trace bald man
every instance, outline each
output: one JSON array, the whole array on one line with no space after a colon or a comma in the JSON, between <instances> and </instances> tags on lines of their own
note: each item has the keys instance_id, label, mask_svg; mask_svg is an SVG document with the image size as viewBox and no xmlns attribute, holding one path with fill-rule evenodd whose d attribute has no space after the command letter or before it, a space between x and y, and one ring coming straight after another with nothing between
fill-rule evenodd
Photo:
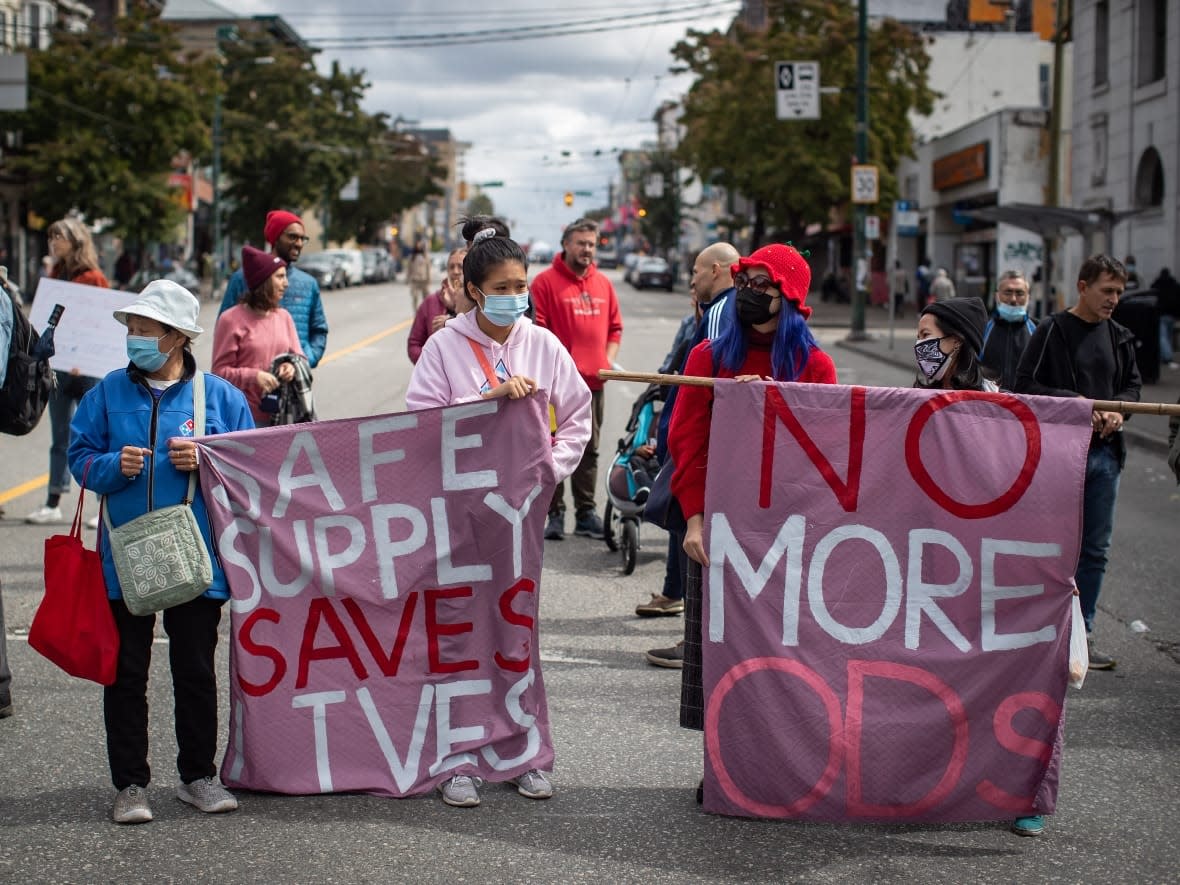
<instances>
[{"instance_id":1,"label":"bald man","mask_svg":"<svg viewBox=\"0 0 1180 885\"><path fill-rule=\"evenodd\" d=\"M731 268L741 258L738 250L730 243L718 242L703 249L695 259L690 280L690 291L693 303L692 323L683 323L677 341L660 371L682 373L688 353L702 341L715 339L723 327L726 305L735 292ZM682 614L684 610L684 557L681 534L670 528L667 566L662 592L636 608L636 614L641 617ZM661 413L657 438L657 453L662 466L667 457L667 432L678 389L673 385ZM680 668L683 660L683 642L669 648L652 649L645 654L646 660L654 666Z\"/></svg>"}]
</instances>

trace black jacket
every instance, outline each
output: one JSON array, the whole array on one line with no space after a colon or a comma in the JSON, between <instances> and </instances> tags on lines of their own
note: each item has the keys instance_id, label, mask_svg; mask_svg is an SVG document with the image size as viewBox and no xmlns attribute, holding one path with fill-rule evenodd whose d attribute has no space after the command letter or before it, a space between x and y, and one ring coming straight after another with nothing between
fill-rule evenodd
<instances>
[{"instance_id":1,"label":"black jacket","mask_svg":"<svg viewBox=\"0 0 1180 885\"><path fill-rule=\"evenodd\" d=\"M1079 390L1073 354L1070 350L1067 336L1058 324L1065 311L1054 314L1040 324L1032 336L1019 363L1014 391L1019 393L1061 397L1090 396L1087 392ZM1112 320L1106 320L1116 363L1113 400L1127 402L1139 402L1141 393L1141 381L1135 358L1135 337L1127 328ZM1122 434L1114 433L1111 441L1121 466L1125 463L1126 449Z\"/></svg>"},{"instance_id":2,"label":"black jacket","mask_svg":"<svg viewBox=\"0 0 1180 885\"><path fill-rule=\"evenodd\" d=\"M998 377L1001 390L1010 391L1014 389L1018 363L1037 325L1027 317L1013 322L993 316L985 326L983 347L980 356L980 363L994 373Z\"/></svg>"}]
</instances>

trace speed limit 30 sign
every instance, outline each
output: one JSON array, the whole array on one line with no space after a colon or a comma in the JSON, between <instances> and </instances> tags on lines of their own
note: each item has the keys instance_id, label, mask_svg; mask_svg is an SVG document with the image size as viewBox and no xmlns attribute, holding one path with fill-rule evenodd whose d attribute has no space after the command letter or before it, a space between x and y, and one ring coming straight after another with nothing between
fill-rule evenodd
<instances>
[{"instance_id":1,"label":"speed limit 30 sign","mask_svg":"<svg viewBox=\"0 0 1180 885\"><path fill-rule=\"evenodd\" d=\"M858 164L851 167L851 195L853 204L872 204L879 202L879 175L877 166L871 165Z\"/></svg>"}]
</instances>

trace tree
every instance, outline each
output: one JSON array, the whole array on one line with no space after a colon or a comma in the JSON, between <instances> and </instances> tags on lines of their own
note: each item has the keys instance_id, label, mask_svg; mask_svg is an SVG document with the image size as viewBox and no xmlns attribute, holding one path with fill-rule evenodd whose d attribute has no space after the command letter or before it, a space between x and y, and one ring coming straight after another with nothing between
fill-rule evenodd
<instances>
[{"instance_id":1,"label":"tree","mask_svg":"<svg viewBox=\"0 0 1180 885\"><path fill-rule=\"evenodd\" d=\"M484 215L491 216L495 216L495 208L492 200L484 191L478 190L467 202L467 207L466 212L468 216Z\"/></svg>"},{"instance_id":2,"label":"tree","mask_svg":"<svg viewBox=\"0 0 1180 885\"><path fill-rule=\"evenodd\" d=\"M267 212L276 208L297 209L312 205L331 204L353 176L358 175L364 162L375 155L373 145L385 128L383 117L366 114L360 106L366 86L363 72L342 70L335 62L327 76L319 74L306 53L261 33L251 33L236 41L222 41L224 83L222 173L228 183L222 194L228 208L227 228L235 239L258 239Z\"/></svg>"},{"instance_id":3,"label":"tree","mask_svg":"<svg viewBox=\"0 0 1180 885\"><path fill-rule=\"evenodd\" d=\"M185 61L173 28L159 21L158 15L140 10L117 21L112 32L87 31L78 33L56 28L49 48L29 53L29 101L27 111L3 114L3 128L20 133L20 146L5 155L5 171L26 181L29 209L51 220L76 210L90 220L110 219L115 233L139 243L167 237L184 213L168 180L173 160L185 151L196 156L208 152L211 97L196 85L212 80L212 63Z\"/></svg>"},{"instance_id":4,"label":"tree","mask_svg":"<svg viewBox=\"0 0 1180 885\"><path fill-rule=\"evenodd\" d=\"M417 205L430 196L443 195L436 181L444 175L444 170L428 152L420 140L409 135L387 131L373 144L361 163L358 174L358 199L344 200L337 195L330 203L328 235L331 240L344 241L354 238L360 243L375 243L382 227L403 210Z\"/></svg>"},{"instance_id":5,"label":"tree","mask_svg":"<svg viewBox=\"0 0 1180 885\"><path fill-rule=\"evenodd\" d=\"M768 0L766 29L754 31L737 22L729 35L691 30L673 49L678 71L689 71L697 77L685 97L682 123L687 132L678 149L678 158L706 182L720 185L751 200L754 214L751 248L761 244L768 227L778 227L785 236L800 236L809 222L828 223L832 211L844 208L849 200L849 173L855 141L856 6L846 0ZM900 159L913 151L909 112L930 113L936 93L927 84L928 57L922 36L890 18L879 22L870 32L870 161L879 166L881 202L892 201L898 193L894 172ZM821 96L822 119L814 121L779 121L775 114L774 61L791 59L820 60L822 83L842 89L837 96Z\"/></svg>"},{"instance_id":6,"label":"tree","mask_svg":"<svg viewBox=\"0 0 1180 885\"><path fill-rule=\"evenodd\" d=\"M658 252L669 253L678 250L679 242L681 213L677 165L671 152L661 150L649 154L640 174L639 188L646 195L640 200L645 213L639 223L640 233ZM652 177L658 178L662 184L653 192L647 189Z\"/></svg>"}]
</instances>

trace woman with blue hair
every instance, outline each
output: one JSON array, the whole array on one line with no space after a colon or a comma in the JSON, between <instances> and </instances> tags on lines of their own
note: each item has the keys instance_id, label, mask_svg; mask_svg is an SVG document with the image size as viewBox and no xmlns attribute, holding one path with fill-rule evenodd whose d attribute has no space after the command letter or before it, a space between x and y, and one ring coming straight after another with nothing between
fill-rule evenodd
<instances>
[{"instance_id":1,"label":"woman with blue hair","mask_svg":"<svg viewBox=\"0 0 1180 885\"><path fill-rule=\"evenodd\" d=\"M725 309L730 313L718 338L697 344L686 361L684 375L745 380L836 384L836 370L832 359L819 348L806 322L812 311L805 304L812 274L805 258L791 246L771 243L732 265L736 293ZM681 727L703 730L703 687L701 669L701 569L709 564L702 535L713 388L683 386L678 393L669 431L669 449L675 465L671 486L688 522L683 546L689 560L686 580L684 657L680 714Z\"/></svg>"}]
</instances>

